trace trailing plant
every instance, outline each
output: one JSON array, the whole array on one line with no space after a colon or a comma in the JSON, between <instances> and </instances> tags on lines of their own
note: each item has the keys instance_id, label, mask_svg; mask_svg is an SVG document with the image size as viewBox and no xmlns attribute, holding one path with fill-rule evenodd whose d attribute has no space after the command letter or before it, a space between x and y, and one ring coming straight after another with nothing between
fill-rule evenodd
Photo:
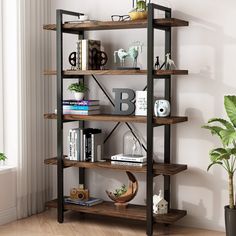
<instances>
[{"instance_id":1,"label":"trailing plant","mask_svg":"<svg viewBox=\"0 0 236 236\"><path fill-rule=\"evenodd\" d=\"M225 110L229 119L229 120L218 118L214 118L209 120L207 125L201 127L210 130L212 135L217 135L220 139L222 143L222 147L216 148L209 152L210 160L211 162L207 169L208 171L213 165L218 165L222 167L227 171L228 175L229 201L229 205L230 209L235 209L234 194L234 185L233 180L236 169L235 165L236 159L236 96L224 96L224 104Z\"/></svg>"},{"instance_id":2,"label":"trailing plant","mask_svg":"<svg viewBox=\"0 0 236 236\"><path fill-rule=\"evenodd\" d=\"M85 84L81 83L72 83L74 84L70 84L68 88L69 91L74 92L81 92L83 93L87 91L88 89Z\"/></svg>"},{"instance_id":3,"label":"trailing plant","mask_svg":"<svg viewBox=\"0 0 236 236\"><path fill-rule=\"evenodd\" d=\"M5 161L7 158L4 153L0 153L0 161Z\"/></svg>"}]
</instances>

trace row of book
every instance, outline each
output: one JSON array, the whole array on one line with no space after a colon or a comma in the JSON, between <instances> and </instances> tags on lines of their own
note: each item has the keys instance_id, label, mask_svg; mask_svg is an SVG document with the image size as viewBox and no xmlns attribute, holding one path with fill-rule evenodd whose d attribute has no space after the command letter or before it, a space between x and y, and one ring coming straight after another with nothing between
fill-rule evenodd
<instances>
[{"instance_id":1,"label":"row of book","mask_svg":"<svg viewBox=\"0 0 236 236\"><path fill-rule=\"evenodd\" d=\"M69 130L68 141L68 159L73 160L85 162L88 161L92 162L101 161L103 153L103 135L101 130L99 129L87 128L84 129L80 128L74 128L76 129L71 129Z\"/></svg>"},{"instance_id":2,"label":"row of book","mask_svg":"<svg viewBox=\"0 0 236 236\"><path fill-rule=\"evenodd\" d=\"M111 164L114 165L123 165L139 167L145 166L147 163L147 157L145 156L136 156L120 154L115 155L111 156Z\"/></svg>"},{"instance_id":3,"label":"row of book","mask_svg":"<svg viewBox=\"0 0 236 236\"><path fill-rule=\"evenodd\" d=\"M100 109L99 100L63 100L63 114L82 115L91 115L100 114Z\"/></svg>"},{"instance_id":4,"label":"row of book","mask_svg":"<svg viewBox=\"0 0 236 236\"><path fill-rule=\"evenodd\" d=\"M93 40L83 39L84 40L79 40L77 43L77 49L76 54L77 52L76 61L76 69L79 70L98 70L100 69L100 65L97 63L96 58L96 53L101 50L101 41L97 40Z\"/></svg>"}]
</instances>

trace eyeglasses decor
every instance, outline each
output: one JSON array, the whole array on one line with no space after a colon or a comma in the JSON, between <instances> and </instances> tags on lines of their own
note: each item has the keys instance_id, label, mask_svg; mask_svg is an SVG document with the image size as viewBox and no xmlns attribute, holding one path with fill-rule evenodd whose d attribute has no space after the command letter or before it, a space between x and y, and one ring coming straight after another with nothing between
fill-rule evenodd
<instances>
[{"instance_id":1,"label":"eyeglasses decor","mask_svg":"<svg viewBox=\"0 0 236 236\"><path fill-rule=\"evenodd\" d=\"M111 17L112 21L127 21L131 20L130 16L128 15L112 15Z\"/></svg>"}]
</instances>

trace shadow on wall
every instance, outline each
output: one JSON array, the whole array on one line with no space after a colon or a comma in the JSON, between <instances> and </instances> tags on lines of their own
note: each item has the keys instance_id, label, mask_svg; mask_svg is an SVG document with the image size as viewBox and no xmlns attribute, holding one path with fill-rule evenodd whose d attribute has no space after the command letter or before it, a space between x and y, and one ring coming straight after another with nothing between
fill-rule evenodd
<instances>
[{"instance_id":1,"label":"shadow on wall","mask_svg":"<svg viewBox=\"0 0 236 236\"><path fill-rule=\"evenodd\" d=\"M181 87L182 91L193 95L195 99L201 94L205 94L212 98L213 104L209 103L211 111L217 116L220 110L219 107L223 107L223 97L225 94L235 94L236 83L231 85L225 83L224 81L225 73L224 75L225 65L225 46L232 45L236 46L236 39L224 33L224 29L223 27L190 15L180 11L174 11L174 17L178 18L178 17L189 21L191 29L196 36L190 39L192 40L181 38L181 43L185 46L202 46L203 55L202 53L203 61L213 55L213 68L207 64L200 67L198 73L190 73L188 77L192 80L185 83L191 86L185 87ZM188 219L193 222L198 218L206 225L211 225L212 222L219 223L223 214L223 209L219 207L222 203L222 191L227 189L228 184L218 172L216 176L214 174L218 170L214 170L213 174L211 174L198 168L193 168L189 167L188 174L191 178L182 177L177 183L174 179L173 192L176 192L179 186L184 186L204 188L210 191L212 195L212 201L211 206L212 210L211 221L207 216L207 209L210 207L206 205L203 199L206 199L206 196L199 196L199 204L195 205L191 203L191 199L187 202L183 202L183 209L189 209ZM201 129L201 126L206 122L203 117L203 114L207 111L192 107L187 109L186 110L185 115L189 116L189 122L182 129L181 125L172 129L172 135L173 139L172 146L173 153L177 153L177 138L180 138L196 140L196 145L186 150L190 156L193 151L199 152L198 148L201 143L200 141L205 140L209 141L209 134ZM179 58L178 47L178 30L173 30L173 53L172 51L173 58ZM178 98L178 93L180 90L179 81L173 80L173 87L177 88L172 95L173 97L173 108L176 108L179 103ZM203 51L205 45L211 49L211 55L206 55L207 51ZM208 150L206 150L206 165L208 164ZM204 101L205 98L198 98L204 102L210 102L208 101ZM235 56L232 51L232 56L228 55L232 58ZM212 139L213 145L217 143ZM177 206L177 201L172 204ZM179 126L181 130L181 134L179 134ZM177 109L174 113L178 114ZM192 62L194 62L194 54L193 57ZM196 68L195 64L192 68ZM233 72L231 76L235 76Z\"/></svg>"},{"instance_id":2,"label":"shadow on wall","mask_svg":"<svg viewBox=\"0 0 236 236\"><path fill-rule=\"evenodd\" d=\"M213 225L213 222L219 224L220 222L220 217L223 218L224 211L220 204L222 201L221 193L228 190L228 181L221 179L217 179L217 192L215 186L215 178L218 174L218 172L215 168L212 174L208 172L198 168L189 168L187 175L188 174L192 178L186 178L186 176L182 177L180 181L182 186L195 187L199 189L201 188L205 189L211 193L210 199L212 200L210 205L205 204L204 201L205 196L199 195L199 204L192 204L194 203L184 201L182 204L182 209L188 209L187 221L193 223L200 218L202 223L207 226L208 224L209 226ZM210 216L207 216L207 209L211 208L212 212ZM173 192L176 192L178 187L173 183ZM177 204L176 200L174 200L172 205L176 206ZM224 204L227 205L227 202Z\"/></svg>"}]
</instances>

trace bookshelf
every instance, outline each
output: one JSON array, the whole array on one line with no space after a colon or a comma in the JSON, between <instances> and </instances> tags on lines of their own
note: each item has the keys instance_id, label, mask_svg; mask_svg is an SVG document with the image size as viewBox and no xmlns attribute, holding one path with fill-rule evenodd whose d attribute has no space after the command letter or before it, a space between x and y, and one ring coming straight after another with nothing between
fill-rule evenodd
<instances>
[{"instance_id":1,"label":"bookshelf","mask_svg":"<svg viewBox=\"0 0 236 236\"><path fill-rule=\"evenodd\" d=\"M156 29L165 31L165 53L171 53L171 31L172 27L180 27L187 26L189 22L171 17L171 9L158 5L150 3L148 6L148 20L118 22L108 21L96 21L88 23L63 23L63 15L78 16L82 14L61 10L57 10L57 23L44 25L43 28L48 31L55 31L57 36L57 70L47 69L44 73L45 76L56 76L57 82L57 114L52 113L44 114L45 119L57 121L57 157L45 159L45 165L57 165L57 198L46 203L47 207L57 208L57 219L59 223L63 223L64 219L64 210L70 210L85 213L103 215L128 219L145 221L147 236L153 236L153 223L159 223L172 224L183 217L188 213L184 210L172 209L169 204L168 214L160 215L153 215L153 181L156 176L164 175L164 198L171 204L171 176L175 175L187 169L187 165L171 163L172 156L171 149L171 125L185 122L189 119L184 116L174 116L159 118L153 116L153 87L154 79L164 79L164 99L171 101L171 85L172 79L177 79L179 75L187 75L189 70L153 70L154 60L153 48L154 46L154 30ZM72 121L79 121L80 128L84 126L84 122L89 121L111 122L140 123L146 125L147 147L147 166L140 167L111 165L110 161L93 163L89 162L81 162L69 160L65 158L63 150L63 123ZM121 30L138 29L141 28L147 28L147 34L148 49L147 64L148 66L146 70L88 70L84 71L72 70L63 70L63 33L77 34L80 40L84 38L84 32L94 30ZM147 106L148 108L147 117L135 116L119 116L108 114L94 115L90 116L70 115L62 115L63 87L63 79L71 78L83 80L100 75L104 76L109 75L131 75L147 77ZM85 184L85 169L99 169L119 171L130 171L136 173L142 173L146 175L146 205L137 205L129 204L128 209L117 209L112 202L107 202L91 207L83 207L71 204L64 203L64 188L63 184L64 174L64 168L77 167L79 170L79 184ZM153 129L160 126L164 126L164 159L163 163L157 163L153 162ZM165 18L161 19L154 19L154 10L160 10L165 12Z\"/></svg>"}]
</instances>

